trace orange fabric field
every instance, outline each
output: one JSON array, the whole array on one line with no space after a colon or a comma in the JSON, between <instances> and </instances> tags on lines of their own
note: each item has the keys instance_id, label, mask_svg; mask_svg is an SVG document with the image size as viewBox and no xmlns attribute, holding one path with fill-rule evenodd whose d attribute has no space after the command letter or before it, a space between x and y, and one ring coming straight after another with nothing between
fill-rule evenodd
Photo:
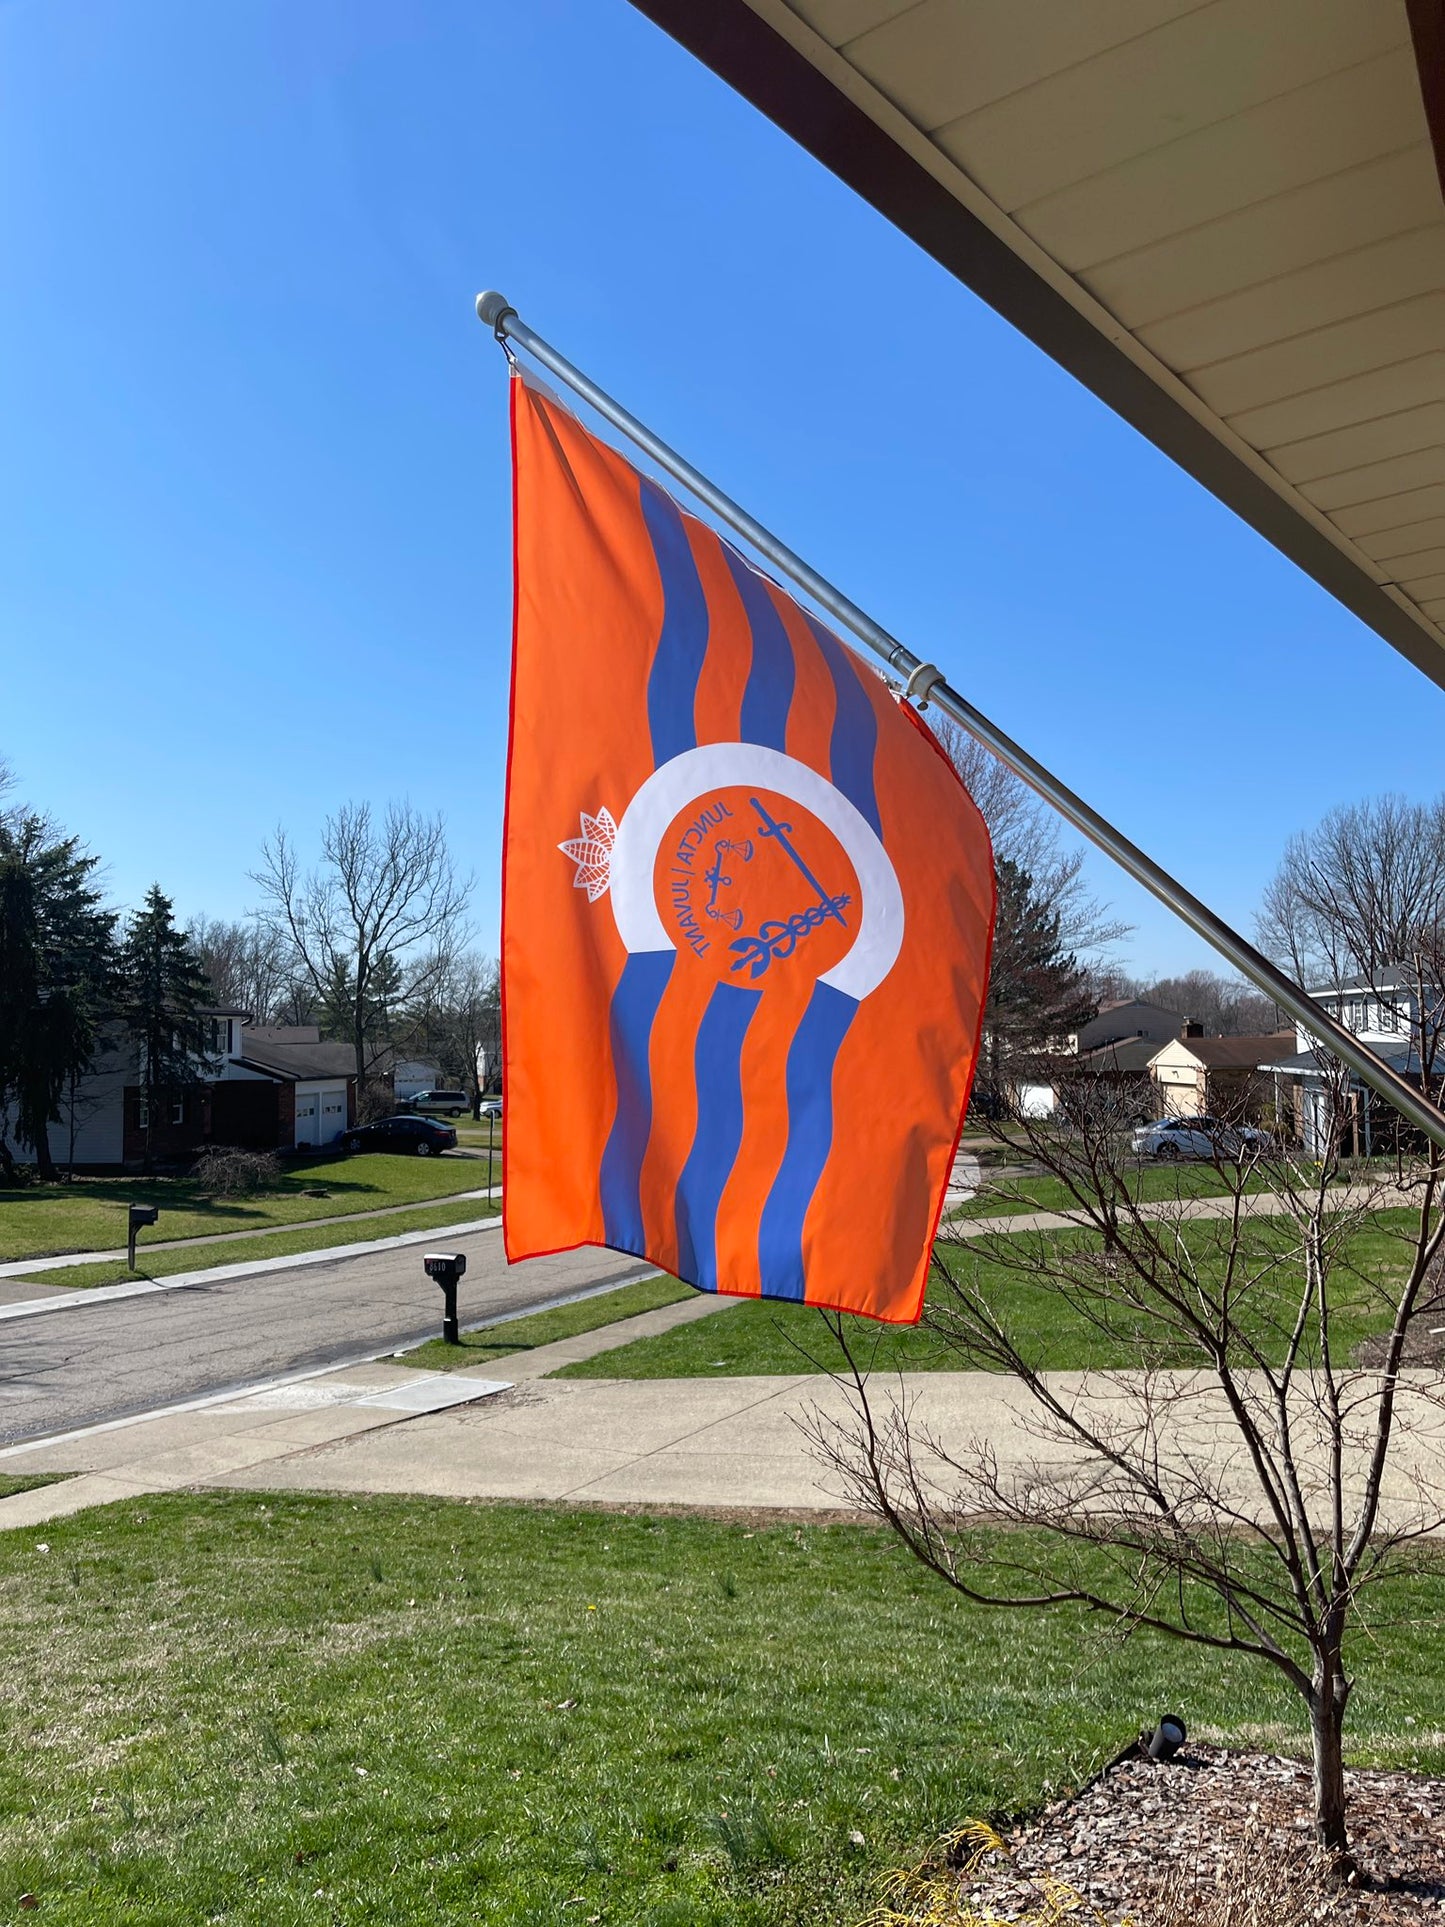
<instances>
[{"instance_id":1,"label":"orange fabric field","mask_svg":"<svg viewBox=\"0 0 1445 1927\"><path fill-rule=\"evenodd\" d=\"M983 821L925 726L836 637L556 403L513 379L516 575L514 682L504 872L505 1223L512 1259L593 1242L642 1255L705 1290L784 1298L911 1323L920 1312L928 1256L974 1069L993 915L992 859Z\"/></svg>"}]
</instances>

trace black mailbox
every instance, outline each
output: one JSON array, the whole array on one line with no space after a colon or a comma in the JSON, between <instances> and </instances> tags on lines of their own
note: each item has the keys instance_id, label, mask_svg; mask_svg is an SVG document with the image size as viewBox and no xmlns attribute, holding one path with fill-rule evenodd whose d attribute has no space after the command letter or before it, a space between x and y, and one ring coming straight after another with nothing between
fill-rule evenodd
<instances>
[{"instance_id":1,"label":"black mailbox","mask_svg":"<svg viewBox=\"0 0 1445 1927\"><path fill-rule=\"evenodd\" d=\"M460 1253L429 1253L424 1255L424 1267L426 1272L442 1289L444 1296L443 1338L446 1343L459 1344L459 1332L457 1308L457 1287L460 1277L465 1273L467 1261L465 1255Z\"/></svg>"},{"instance_id":2,"label":"black mailbox","mask_svg":"<svg viewBox=\"0 0 1445 1927\"><path fill-rule=\"evenodd\" d=\"M139 1229L157 1224L159 1214L158 1207L131 1203L128 1209L128 1268L133 1271L136 1269L136 1242Z\"/></svg>"}]
</instances>

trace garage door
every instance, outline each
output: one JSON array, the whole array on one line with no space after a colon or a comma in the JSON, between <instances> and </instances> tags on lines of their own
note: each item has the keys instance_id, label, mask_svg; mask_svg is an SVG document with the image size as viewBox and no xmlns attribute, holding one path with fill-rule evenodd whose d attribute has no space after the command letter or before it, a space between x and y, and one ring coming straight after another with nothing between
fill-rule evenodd
<instances>
[{"instance_id":1,"label":"garage door","mask_svg":"<svg viewBox=\"0 0 1445 1927\"><path fill-rule=\"evenodd\" d=\"M298 1146L317 1146L320 1142L319 1094L315 1092L302 1092L298 1090L296 1098L295 1123L295 1141Z\"/></svg>"},{"instance_id":2,"label":"garage door","mask_svg":"<svg viewBox=\"0 0 1445 1927\"><path fill-rule=\"evenodd\" d=\"M324 1144L335 1142L346 1129L346 1103L344 1091L322 1093L321 1100L319 1143Z\"/></svg>"}]
</instances>

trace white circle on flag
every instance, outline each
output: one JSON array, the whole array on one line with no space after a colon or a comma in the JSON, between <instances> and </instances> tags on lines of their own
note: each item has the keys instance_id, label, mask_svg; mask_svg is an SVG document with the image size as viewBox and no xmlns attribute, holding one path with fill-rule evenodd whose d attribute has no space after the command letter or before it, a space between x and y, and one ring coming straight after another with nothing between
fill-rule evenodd
<instances>
[{"instance_id":1,"label":"white circle on flag","mask_svg":"<svg viewBox=\"0 0 1445 1927\"><path fill-rule=\"evenodd\" d=\"M629 954L676 949L659 913L653 887L655 859L668 825L690 803L712 788L749 784L781 793L813 813L837 838L854 866L862 896L862 913L855 937L845 956L818 980L859 1001L878 986L895 963L904 936L903 896L891 860L871 825L844 794L810 767L774 749L750 743L715 743L686 751L660 766L637 790L618 824L610 862L610 899L618 933Z\"/></svg>"}]
</instances>

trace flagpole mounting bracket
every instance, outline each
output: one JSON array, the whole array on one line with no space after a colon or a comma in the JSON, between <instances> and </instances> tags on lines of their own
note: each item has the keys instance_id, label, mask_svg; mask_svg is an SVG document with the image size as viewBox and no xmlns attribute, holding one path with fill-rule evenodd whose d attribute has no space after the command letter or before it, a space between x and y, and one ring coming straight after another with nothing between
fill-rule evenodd
<instances>
[{"instance_id":1,"label":"flagpole mounting bracket","mask_svg":"<svg viewBox=\"0 0 1445 1927\"><path fill-rule=\"evenodd\" d=\"M491 328L496 339L505 349L505 325L508 318L518 318L517 311L503 295L496 291L484 291L476 297L476 313L483 324Z\"/></svg>"},{"instance_id":2,"label":"flagpole mounting bracket","mask_svg":"<svg viewBox=\"0 0 1445 1927\"><path fill-rule=\"evenodd\" d=\"M915 666L901 692L901 700L907 702L916 700L920 712L927 707L929 696L934 686L945 680L942 672L932 663L920 663Z\"/></svg>"}]
</instances>

